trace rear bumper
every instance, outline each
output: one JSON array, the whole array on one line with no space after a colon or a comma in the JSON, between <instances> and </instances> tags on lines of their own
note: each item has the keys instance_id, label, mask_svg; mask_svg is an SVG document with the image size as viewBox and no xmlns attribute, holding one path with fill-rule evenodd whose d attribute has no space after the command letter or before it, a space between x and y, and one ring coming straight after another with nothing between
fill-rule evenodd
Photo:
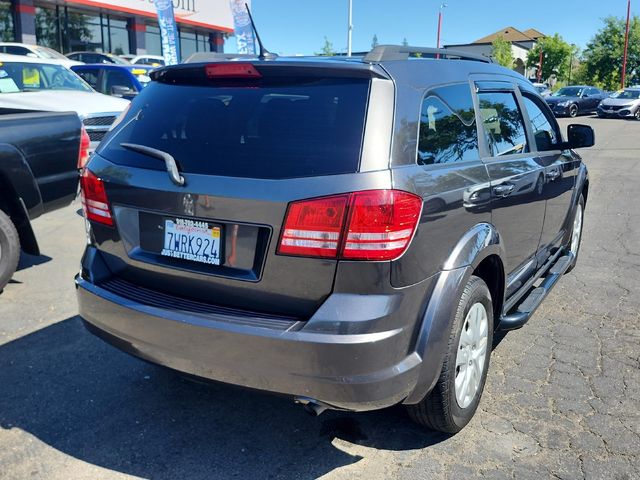
<instances>
[{"instance_id":1,"label":"rear bumper","mask_svg":"<svg viewBox=\"0 0 640 480\"><path fill-rule=\"evenodd\" d=\"M380 409L402 402L415 388L424 365L420 355L411 349L419 314L433 279L403 290L399 295L365 295L333 294L310 320L303 322L276 322L272 328L264 320L246 319L242 322L232 321L223 315L193 313L135 302L77 276L76 283L80 314L89 330L121 350L146 360L180 371L210 379L258 389L314 399L336 408L357 411ZM407 322L406 317L412 310L415 320ZM351 321L343 320L346 308ZM406 322L406 326L392 326L400 321ZM433 369L436 376L440 368L438 363ZM374 332L369 332L374 324L380 327Z\"/></svg>"}]
</instances>

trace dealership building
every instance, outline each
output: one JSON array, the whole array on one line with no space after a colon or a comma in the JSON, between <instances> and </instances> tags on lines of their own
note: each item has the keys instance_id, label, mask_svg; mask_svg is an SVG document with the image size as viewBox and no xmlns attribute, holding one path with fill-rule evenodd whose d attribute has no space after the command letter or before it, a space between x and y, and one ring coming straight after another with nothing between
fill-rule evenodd
<instances>
[{"instance_id":1,"label":"dealership building","mask_svg":"<svg viewBox=\"0 0 640 480\"><path fill-rule=\"evenodd\" d=\"M110 52L116 54L162 54L161 37L153 0L0 0L0 40L45 45L63 53L75 51L88 51ZM233 32L233 20L228 0L173 0L174 10L179 32L180 48L182 59L198 51L223 51L225 38Z\"/></svg>"}]
</instances>

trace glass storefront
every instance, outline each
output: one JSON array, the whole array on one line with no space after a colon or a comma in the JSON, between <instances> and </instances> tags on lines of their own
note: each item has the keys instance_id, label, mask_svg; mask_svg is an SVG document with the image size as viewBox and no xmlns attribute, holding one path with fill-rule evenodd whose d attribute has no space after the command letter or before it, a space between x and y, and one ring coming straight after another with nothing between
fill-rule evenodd
<instances>
[{"instance_id":1,"label":"glass storefront","mask_svg":"<svg viewBox=\"0 0 640 480\"><path fill-rule=\"evenodd\" d=\"M13 15L11 8L11 3L7 1L0 0L0 41L14 41L15 35Z\"/></svg>"},{"instance_id":2,"label":"glass storefront","mask_svg":"<svg viewBox=\"0 0 640 480\"><path fill-rule=\"evenodd\" d=\"M135 53L135 48L132 48L130 31L127 18L102 11L83 10L62 5L54 5L47 3L36 3L35 21L36 25L36 43L49 47L66 54L75 51L87 51L108 52L118 55ZM179 35L181 54L183 60L198 51L211 51L209 33L179 26ZM157 23L150 21L145 26L144 45L138 45L151 55L162 55L160 31ZM0 0L0 20L1 36L13 39L13 21L10 5L6 0Z\"/></svg>"}]
</instances>

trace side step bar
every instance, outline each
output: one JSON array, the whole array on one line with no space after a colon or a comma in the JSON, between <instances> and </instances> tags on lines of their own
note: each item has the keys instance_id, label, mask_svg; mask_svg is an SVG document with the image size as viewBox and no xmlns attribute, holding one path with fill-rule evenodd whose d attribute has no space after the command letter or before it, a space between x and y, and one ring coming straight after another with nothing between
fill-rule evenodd
<instances>
[{"instance_id":1,"label":"side step bar","mask_svg":"<svg viewBox=\"0 0 640 480\"><path fill-rule=\"evenodd\" d=\"M533 284L541 277L536 276L522 288L530 290L516 306L511 308L509 313L501 318L499 326L499 330L506 331L518 329L525 325L540 305L567 270L571 264L574 258L573 253L568 253L563 256L556 255L540 272L548 272L540 285L536 288L531 289Z\"/></svg>"}]
</instances>

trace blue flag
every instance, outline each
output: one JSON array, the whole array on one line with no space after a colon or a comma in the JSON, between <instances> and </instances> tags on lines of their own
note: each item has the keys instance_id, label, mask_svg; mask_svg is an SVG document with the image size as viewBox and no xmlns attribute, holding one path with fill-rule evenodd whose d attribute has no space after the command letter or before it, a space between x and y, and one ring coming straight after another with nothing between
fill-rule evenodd
<instances>
[{"instance_id":1,"label":"blue flag","mask_svg":"<svg viewBox=\"0 0 640 480\"><path fill-rule=\"evenodd\" d=\"M177 27L174 14L173 4L172 0L154 0L157 12L161 36L163 54L166 65L174 65L180 63L180 57L179 40Z\"/></svg>"},{"instance_id":2,"label":"blue flag","mask_svg":"<svg viewBox=\"0 0 640 480\"><path fill-rule=\"evenodd\" d=\"M250 0L230 0L231 9L234 23L234 29L237 45L237 53L242 54L257 54L257 44L245 4L250 4Z\"/></svg>"}]
</instances>

